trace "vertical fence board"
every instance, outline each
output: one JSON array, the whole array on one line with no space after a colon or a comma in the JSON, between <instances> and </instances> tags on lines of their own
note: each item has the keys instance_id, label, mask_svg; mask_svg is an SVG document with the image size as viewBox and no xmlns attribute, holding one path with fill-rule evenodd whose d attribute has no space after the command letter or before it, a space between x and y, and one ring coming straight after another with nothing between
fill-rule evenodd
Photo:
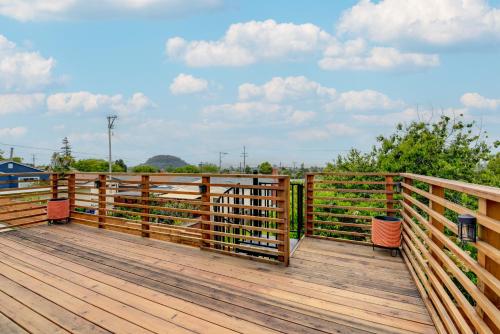
<instances>
[{"instance_id":1,"label":"vertical fence board","mask_svg":"<svg viewBox=\"0 0 500 334\"><path fill-rule=\"evenodd\" d=\"M105 227L106 219L106 209L107 203L106 199L107 189L106 190L107 179L106 175L102 174L100 174L98 178L98 197L99 201L98 206L98 213L99 215L98 219L99 223L98 226L99 228L103 228Z\"/></svg>"},{"instance_id":2,"label":"vertical fence board","mask_svg":"<svg viewBox=\"0 0 500 334\"><path fill-rule=\"evenodd\" d=\"M150 203L149 199L150 195L149 175L142 175L141 180L141 197L143 198L142 203L145 207L141 210L144 215L141 218L141 220L146 223L141 224L141 236L149 238L150 236L150 227L149 223L150 219L149 215L150 213L150 207L149 209Z\"/></svg>"}]
</instances>

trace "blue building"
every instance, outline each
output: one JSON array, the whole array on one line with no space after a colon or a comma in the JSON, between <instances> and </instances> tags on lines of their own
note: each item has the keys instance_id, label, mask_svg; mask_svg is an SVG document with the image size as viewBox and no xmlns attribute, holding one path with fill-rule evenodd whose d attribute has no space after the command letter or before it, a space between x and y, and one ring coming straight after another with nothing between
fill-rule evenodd
<instances>
[{"instance_id":1,"label":"blue building","mask_svg":"<svg viewBox=\"0 0 500 334\"><path fill-rule=\"evenodd\" d=\"M32 174L35 173L44 172L44 171L25 164L20 163L10 160L0 161L0 188L22 188L28 187L35 183L39 181L49 181L49 174ZM21 175L9 175L12 173L21 173ZM25 181L23 182L17 182L19 181ZM34 181L30 182L27 181Z\"/></svg>"}]
</instances>

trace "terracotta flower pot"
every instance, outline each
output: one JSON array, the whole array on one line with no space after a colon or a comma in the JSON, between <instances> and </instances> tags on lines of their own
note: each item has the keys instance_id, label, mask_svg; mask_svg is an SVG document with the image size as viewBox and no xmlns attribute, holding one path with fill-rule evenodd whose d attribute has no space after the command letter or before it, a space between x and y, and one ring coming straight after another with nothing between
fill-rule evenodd
<instances>
[{"instance_id":1,"label":"terracotta flower pot","mask_svg":"<svg viewBox=\"0 0 500 334\"><path fill-rule=\"evenodd\" d=\"M69 218L69 199L65 198L59 198L57 199L52 199L47 202L47 218L49 221L62 220L66 220L66 222Z\"/></svg>"},{"instance_id":2,"label":"terracotta flower pot","mask_svg":"<svg viewBox=\"0 0 500 334\"><path fill-rule=\"evenodd\" d=\"M388 216L377 216L372 218L372 243L376 246L390 248L399 248L401 245L401 228L402 222L400 218Z\"/></svg>"}]
</instances>

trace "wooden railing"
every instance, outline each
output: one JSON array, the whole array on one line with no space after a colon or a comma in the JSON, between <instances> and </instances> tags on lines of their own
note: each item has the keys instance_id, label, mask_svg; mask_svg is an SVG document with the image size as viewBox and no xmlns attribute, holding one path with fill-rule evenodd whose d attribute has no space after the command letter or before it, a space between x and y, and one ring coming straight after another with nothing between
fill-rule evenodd
<instances>
[{"instance_id":1,"label":"wooden railing","mask_svg":"<svg viewBox=\"0 0 500 334\"><path fill-rule=\"evenodd\" d=\"M306 236L311 237L352 242L362 244L370 244L371 217L378 215L393 215L399 212L399 201L394 198L398 174L384 173L311 173L306 175L305 191L306 195Z\"/></svg>"},{"instance_id":2,"label":"wooden railing","mask_svg":"<svg viewBox=\"0 0 500 334\"><path fill-rule=\"evenodd\" d=\"M398 174L370 173L318 173L306 175L306 210L307 236L355 243L370 244L370 219L376 215L395 215L403 218L402 255L409 268L427 307L440 333L499 333L500 327L500 189L431 177L404 173ZM469 214L477 218L478 238L476 242L462 243L457 236L458 232L457 218L458 214Z\"/></svg>"},{"instance_id":3,"label":"wooden railing","mask_svg":"<svg viewBox=\"0 0 500 334\"><path fill-rule=\"evenodd\" d=\"M46 211L46 204L49 199L53 197L54 189L58 189L62 192L66 192L66 179L61 177L58 181L55 174L40 172L34 172L30 173L22 173L0 174L0 231L15 227L23 227L47 222Z\"/></svg>"},{"instance_id":4,"label":"wooden railing","mask_svg":"<svg viewBox=\"0 0 500 334\"><path fill-rule=\"evenodd\" d=\"M78 173L68 175L68 192L70 200L71 218L73 222L159 239L186 244L217 252L269 262L289 264L289 241L288 204L289 178L285 176L257 175L189 174L106 174Z\"/></svg>"},{"instance_id":5,"label":"wooden railing","mask_svg":"<svg viewBox=\"0 0 500 334\"><path fill-rule=\"evenodd\" d=\"M439 331L443 333L500 333L500 280L500 189L418 175L402 173L403 201L402 216L404 220L403 243L404 257L415 279ZM477 218L478 240L464 245L457 238L458 230L456 220L457 214L470 214Z\"/></svg>"}]
</instances>

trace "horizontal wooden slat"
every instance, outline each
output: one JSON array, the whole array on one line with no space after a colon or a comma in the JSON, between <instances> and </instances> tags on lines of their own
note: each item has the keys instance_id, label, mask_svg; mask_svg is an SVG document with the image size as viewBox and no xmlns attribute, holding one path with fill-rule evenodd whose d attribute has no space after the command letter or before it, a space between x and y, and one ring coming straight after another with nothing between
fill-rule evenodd
<instances>
[{"instance_id":1,"label":"horizontal wooden slat","mask_svg":"<svg viewBox=\"0 0 500 334\"><path fill-rule=\"evenodd\" d=\"M431 194L427 192L402 182L403 187L408 189L437 203L447 208L460 214L469 214L475 216L477 219L477 223L483 225L489 229L496 232L496 233L500 233L500 221L494 219L479 213L447 200Z\"/></svg>"},{"instance_id":2,"label":"horizontal wooden slat","mask_svg":"<svg viewBox=\"0 0 500 334\"><path fill-rule=\"evenodd\" d=\"M363 229L371 229L371 224L351 223L342 222L336 221L326 221L316 220L312 220L312 223L315 224L321 224L335 226L335 225L349 227L355 227Z\"/></svg>"},{"instance_id":3,"label":"horizontal wooden slat","mask_svg":"<svg viewBox=\"0 0 500 334\"><path fill-rule=\"evenodd\" d=\"M333 205L310 204L309 206L313 208L317 208L336 209L355 210L360 211L366 211L385 212L398 212L401 210L397 209L380 208L374 207L353 206Z\"/></svg>"},{"instance_id":4,"label":"horizontal wooden slat","mask_svg":"<svg viewBox=\"0 0 500 334\"><path fill-rule=\"evenodd\" d=\"M341 193L357 193L376 194L394 194L394 192L393 191L381 190L359 189L347 189L341 188L331 189L317 188L313 188L314 193L325 192L329 192L336 193L334 192Z\"/></svg>"}]
</instances>

